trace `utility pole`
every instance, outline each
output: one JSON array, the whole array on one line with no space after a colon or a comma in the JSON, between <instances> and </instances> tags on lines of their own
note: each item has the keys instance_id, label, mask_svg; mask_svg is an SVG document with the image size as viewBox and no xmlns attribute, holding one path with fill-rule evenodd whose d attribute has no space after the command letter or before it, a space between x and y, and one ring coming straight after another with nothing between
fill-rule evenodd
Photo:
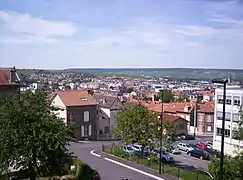
<instances>
[{"instance_id":1,"label":"utility pole","mask_svg":"<svg viewBox=\"0 0 243 180\"><path fill-rule=\"evenodd\" d=\"M197 107L198 103L197 105L197 100L196 98L196 103L194 109L194 137L196 137L196 129L197 125L196 127L197 121Z\"/></svg>"},{"instance_id":2,"label":"utility pole","mask_svg":"<svg viewBox=\"0 0 243 180\"><path fill-rule=\"evenodd\" d=\"M161 93L161 97L162 95L161 100L161 107L160 122L160 153L159 168L159 172L161 175L162 160L162 153L163 139L163 100L164 92L162 89Z\"/></svg>"}]
</instances>

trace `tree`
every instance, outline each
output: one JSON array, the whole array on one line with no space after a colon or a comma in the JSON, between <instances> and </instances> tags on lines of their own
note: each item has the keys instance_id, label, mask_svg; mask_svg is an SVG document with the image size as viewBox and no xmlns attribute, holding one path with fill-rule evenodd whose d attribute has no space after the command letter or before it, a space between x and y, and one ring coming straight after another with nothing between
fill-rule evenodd
<instances>
[{"instance_id":1,"label":"tree","mask_svg":"<svg viewBox=\"0 0 243 180\"><path fill-rule=\"evenodd\" d=\"M145 146L149 145L150 139L151 139L155 129L154 122L154 120L158 118L157 117L156 113L150 111L145 107L140 104L130 108L125 108L118 112L117 117L117 126L115 130L115 136L121 138L124 143L129 144L137 142L138 143L142 145L142 154L145 147Z\"/></svg>"},{"instance_id":2,"label":"tree","mask_svg":"<svg viewBox=\"0 0 243 180\"><path fill-rule=\"evenodd\" d=\"M20 99L12 99L0 104L0 173L6 172L9 167L13 167L16 169L27 169L30 179L33 180L39 175L53 175L63 168L69 154L66 147L71 139L70 133L71 131L70 127L65 125L62 119L57 117L55 113L56 108L50 106L47 100L44 92L38 91L34 93L29 91L21 95Z\"/></svg>"},{"instance_id":3,"label":"tree","mask_svg":"<svg viewBox=\"0 0 243 180\"><path fill-rule=\"evenodd\" d=\"M172 91L166 89L164 90L162 91L164 92L160 91L158 94L158 97L161 101L163 98L163 102L167 103L172 102L174 101L174 97ZM163 97L162 98L162 93L163 93Z\"/></svg>"},{"instance_id":4,"label":"tree","mask_svg":"<svg viewBox=\"0 0 243 180\"><path fill-rule=\"evenodd\" d=\"M187 95L183 94L179 96L176 101L179 102L189 102L189 97Z\"/></svg>"},{"instance_id":5,"label":"tree","mask_svg":"<svg viewBox=\"0 0 243 180\"><path fill-rule=\"evenodd\" d=\"M242 178L243 176L243 152L241 147L236 153L235 151L236 155L234 157L226 155L225 154L224 161L224 165L223 180L237 180ZM233 132L233 138L238 140L241 141L243 140L243 112L241 111L239 112L240 116L240 119L238 123L238 128L235 128ZM220 170L219 167L220 161L218 158L214 158L209 165L209 169L215 179L218 179Z\"/></svg>"}]
</instances>

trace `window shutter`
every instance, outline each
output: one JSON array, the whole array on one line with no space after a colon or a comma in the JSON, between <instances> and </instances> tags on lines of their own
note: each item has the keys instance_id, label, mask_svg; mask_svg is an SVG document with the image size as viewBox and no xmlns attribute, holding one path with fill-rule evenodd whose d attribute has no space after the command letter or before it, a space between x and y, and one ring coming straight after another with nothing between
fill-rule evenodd
<instances>
[{"instance_id":1,"label":"window shutter","mask_svg":"<svg viewBox=\"0 0 243 180\"><path fill-rule=\"evenodd\" d=\"M89 136L93 135L92 134L92 125L89 125Z\"/></svg>"},{"instance_id":2,"label":"window shutter","mask_svg":"<svg viewBox=\"0 0 243 180\"><path fill-rule=\"evenodd\" d=\"M85 136L84 135L84 126L81 126L81 137Z\"/></svg>"}]
</instances>

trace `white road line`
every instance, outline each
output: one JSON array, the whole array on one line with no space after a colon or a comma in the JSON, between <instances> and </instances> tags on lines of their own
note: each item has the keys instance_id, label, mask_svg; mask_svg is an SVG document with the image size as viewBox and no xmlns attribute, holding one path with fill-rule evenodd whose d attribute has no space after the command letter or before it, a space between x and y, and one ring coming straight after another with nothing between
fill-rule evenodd
<instances>
[{"instance_id":1,"label":"white road line","mask_svg":"<svg viewBox=\"0 0 243 180\"><path fill-rule=\"evenodd\" d=\"M105 157L104 159L115 164L122 166L129 169L137 172L149 177L159 180L166 180L164 179L159 177L143 171L130 166L124 164L116 161L109 158L107 158Z\"/></svg>"},{"instance_id":2,"label":"white road line","mask_svg":"<svg viewBox=\"0 0 243 180\"><path fill-rule=\"evenodd\" d=\"M92 150L91 152L90 150L90 154L91 154L97 157L101 157L102 156L93 152L96 150Z\"/></svg>"}]
</instances>

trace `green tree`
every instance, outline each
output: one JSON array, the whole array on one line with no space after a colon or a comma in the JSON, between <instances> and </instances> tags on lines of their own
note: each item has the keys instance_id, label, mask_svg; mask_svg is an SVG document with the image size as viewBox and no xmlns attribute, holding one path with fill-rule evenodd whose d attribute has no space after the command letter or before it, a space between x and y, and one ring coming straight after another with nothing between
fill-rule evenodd
<instances>
[{"instance_id":1,"label":"green tree","mask_svg":"<svg viewBox=\"0 0 243 180\"><path fill-rule=\"evenodd\" d=\"M179 102L189 102L189 97L187 95L183 94L179 96L176 101Z\"/></svg>"},{"instance_id":2,"label":"green tree","mask_svg":"<svg viewBox=\"0 0 243 180\"><path fill-rule=\"evenodd\" d=\"M44 92L38 91L34 93L29 91L21 95L20 99L12 99L0 104L0 173L6 172L9 167L17 168L28 170L29 178L33 180L39 175L52 175L59 172L63 167L69 155L66 147L71 139L70 135L71 129L63 123L63 120L57 117L55 113L56 108L50 106L47 100Z\"/></svg>"},{"instance_id":3,"label":"green tree","mask_svg":"<svg viewBox=\"0 0 243 180\"><path fill-rule=\"evenodd\" d=\"M235 156L231 156L225 155L224 160L224 165L223 180L237 180L241 178L243 178L243 154L242 147L235 152L236 153ZM243 140L243 116L242 111L239 112L240 115L240 119L238 123L238 128L234 129L233 134L233 138L238 140L241 141ZM212 174L213 174L214 179L218 179L220 170L219 167L220 161L218 158L214 158L209 165L209 169Z\"/></svg>"},{"instance_id":4,"label":"green tree","mask_svg":"<svg viewBox=\"0 0 243 180\"><path fill-rule=\"evenodd\" d=\"M167 103L175 101L174 100L174 96L172 92L172 91L166 89L164 90L159 92L158 94L158 98L161 100L163 100L163 102ZM162 96L163 94L163 98Z\"/></svg>"},{"instance_id":5,"label":"green tree","mask_svg":"<svg viewBox=\"0 0 243 180\"><path fill-rule=\"evenodd\" d=\"M155 129L154 122L157 118L157 114L151 111L150 111L145 107L141 105L136 105L136 106L129 108L125 108L118 112L117 117L117 126L115 130L115 136L121 138L124 143L129 144L137 142L138 143L142 145L142 154L145 147L145 146L149 145L153 134Z\"/></svg>"},{"instance_id":6,"label":"green tree","mask_svg":"<svg viewBox=\"0 0 243 180\"><path fill-rule=\"evenodd\" d=\"M235 163L234 158L233 158L230 156L225 156L224 159L224 166L223 179L221 180L237 180L235 170ZM208 166L210 171L212 174L215 180L219 179L220 171L219 166L220 168L220 159L218 158L213 158Z\"/></svg>"}]
</instances>

